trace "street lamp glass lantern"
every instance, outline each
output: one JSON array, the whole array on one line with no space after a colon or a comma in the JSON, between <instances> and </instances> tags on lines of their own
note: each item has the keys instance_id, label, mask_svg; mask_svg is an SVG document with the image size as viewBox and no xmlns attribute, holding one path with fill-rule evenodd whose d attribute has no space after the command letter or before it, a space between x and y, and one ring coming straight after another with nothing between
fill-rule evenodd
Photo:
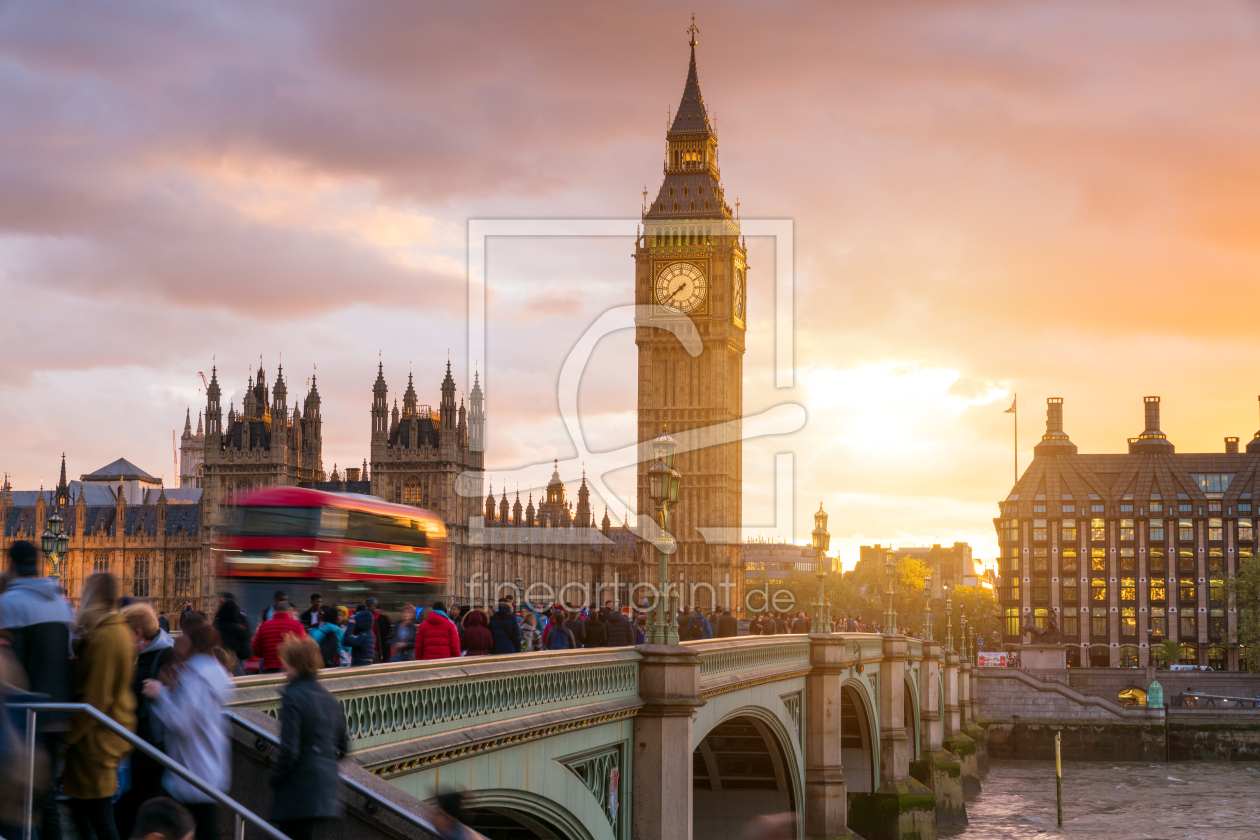
<instances>
[{"instance_id":1,"label":"street lamp glass lantern","mask_svg":"<svg viewBox=\"0 0 1260 840\"><path fill-rule=\"evenodd\" d=\"M61 534L63 529L63 520L60 514L54 511L48 521L48 528L55 537Z\"/></svg>"},{"instance_id":2,"label":"street lamp glass lantern","mask_svg":"<svg viewBox=\"0 0 1260 840\"><path fill-rule=\"evenodd\" d=\"M932 590L931 577L930 573L924 577L924 592L925 598L930 598Z\"/></svg>"},{"instance_id":3,"label":"street lamp glass lantern","mask_svg":"<svg viewBox=\"0 0 1260 840\"><path fill-rule=\"evenodd\" d=\"M671 470L663 460L658 460L648 468L649 492L651 500L655 503L659 504L667 499L669 490L668 485Z\"/></svg>"},{"instance_id":4,"label":"street lamp glass lantern","mask_svg":"<svg viewBox=\"0 0 1260 840\"><path fill-rule=\"evenodd\" d=\"M895 563L893 555L890 551L886 556L886 573L890 581L894 577L895 571Z\"/></svg>"},{"instance_id":5,"label":"street lamp glass lantern","mask_svg":"<svg viewBox=\"0 0 1260 840\"><path fill-rule=\"evenodd\" d=\"M64 533L59 534L56 541L57 545L57 553L60 555L64 555L68 552L69 540L68 535Z\"/></svg>"},{"instance_id":6,"label":"street lamp glass lantern","mask_svg":"<svg viewBox=\"0 0 1260 840\"><path fill-rule=\"evenodd\" d=\"M663 425L662 431L653 441L654 451L657 459L664 462L667 468L672 469L677 446L677 443L673 437L669 435L665 426Z\"/></svg>"},{"instance_id":7,"label":"street lamp glass lantern","mask_svg":"<svg viewBox=\"0 0 1260 840\"><path fill-rule=\"evenodd\" d=\"M812 533L812 545L816 551L825 552L829 549L829 540L830 536L826 529L828 516L822 507L822 503L820 503L819 511L814 514L815 528Z\"/></svg>"},{"instance_id":8,"label":"street lamp glass lantern","mask_svg":"<svg viewBox=\"0 0 1260 840\"><path fill-rule=\"evenodd\" d=\"M669 473L668 500L670 504L676 503L681 481L681 475L677 470L670 468Z\"/></svg>"}]
</instances>

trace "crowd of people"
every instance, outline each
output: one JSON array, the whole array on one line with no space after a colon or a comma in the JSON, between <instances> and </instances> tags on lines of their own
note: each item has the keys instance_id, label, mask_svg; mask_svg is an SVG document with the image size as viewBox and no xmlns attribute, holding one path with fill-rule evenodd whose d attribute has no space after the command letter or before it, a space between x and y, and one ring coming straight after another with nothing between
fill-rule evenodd
<instances>
[{"instance_id":1,"label":"crowd of people","mask_svg":"<svg viewBox=\"0 0 1260 840\"><path fill-rule=\"evenodd\" d=\"M148 603L120 596L117 579L106 571L86 578L76 611L55 579L38 577L38 552L31 543L17 540L9 550L10 569L0 578L0 678L5 698L89 705L213 788L226 794L231 784L231 742L223 709L233 685L231 680L257 647L267 658L269 669L287 676L280 715L281 738L267 779L274 792L267 818L293 840L310 840L317 821L341 816L338 759L349 747L341 704L314 678L324 663L319 644L291 617L293 632L283 636L275 632L289 613L278 608L251 639L248 622L231 598L225 598L214 618L189 608L181 614L178 637L174 639ZM220 836L219 809L213 797L86 713L41 713L37 716L36 831L40 840L62 840L58 793L66 800L79 840L211 840ZM8 840L22 837L22 792L28 779L10 774L4 777L12 788L0 794L0 835ZM25 767L13 715L0 716L0 748L9 750L4 766Z\"/></svg>"}]
</instances>

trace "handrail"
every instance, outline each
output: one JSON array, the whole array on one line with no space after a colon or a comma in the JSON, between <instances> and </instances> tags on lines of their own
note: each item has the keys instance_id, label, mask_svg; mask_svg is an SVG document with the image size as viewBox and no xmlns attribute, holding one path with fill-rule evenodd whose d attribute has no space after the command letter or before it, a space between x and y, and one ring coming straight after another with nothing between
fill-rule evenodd
<instances>
[{"instance_id":1,"label":"handrail","mask_svg":"<svg viewBox=\"0 0 1260 840\"><path fill-rule=\"evenodd\" d=\"M166 768L176 773L203 793L234 812L235 818L234 840L244 840L244 818L275 840L290 840L285 834L232 798L216 789L137 735L124 727L90 704L80 703L15 702L5 704L10 708L26 709L27 763L27 783L24 812L24 840L30 840L33 822L34 757L35 751L35 720L39 711L85 713L112 732L127 741Z\"/></svg>"},{"instance_id":2,"label":"handrail","mask_svg":"<svg viewBox=\"0 0 1260 840\"><path fill-rule=\"evenodd\" d=\"M340 779L346 786L372 803L383 806L406 821L434 835L439 833L436 827L427 821L372 791L357 781L339 773ZM276 736L233 712L225 710L223 713L226 718L256 737L266 741L276 747L281 742Z\"/></svg>"}]
</instances>

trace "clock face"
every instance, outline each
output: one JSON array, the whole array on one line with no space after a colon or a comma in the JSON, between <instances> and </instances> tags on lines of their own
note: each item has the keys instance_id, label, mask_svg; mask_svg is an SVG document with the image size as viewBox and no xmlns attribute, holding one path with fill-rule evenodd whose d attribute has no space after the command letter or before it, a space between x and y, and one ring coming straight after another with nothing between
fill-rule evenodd
<instances>
[{"instance_id":1,"label":"clock face","mask_svg":"<svg viewBox=\"0 0 1260 840\"><path fill-rule=\"evenodd\" d=\"M669 264L660 274L655 284L656 300L659 305L681 312L692 312L704 301L706 286L705 277L697 267L689 263L680 263Z\"/></svg>"},{"instance_id":2,"label":"clock face","mask_svg":"<svg viewBox=\"0 0 1260 840\"><path fill-rule=\"evenodd\" d=\"M742 272L737 272L735 278L733 294L733 310L734 318L742 322L744 319L744 301L743 278Z\"/></svg>"}]
</instances>

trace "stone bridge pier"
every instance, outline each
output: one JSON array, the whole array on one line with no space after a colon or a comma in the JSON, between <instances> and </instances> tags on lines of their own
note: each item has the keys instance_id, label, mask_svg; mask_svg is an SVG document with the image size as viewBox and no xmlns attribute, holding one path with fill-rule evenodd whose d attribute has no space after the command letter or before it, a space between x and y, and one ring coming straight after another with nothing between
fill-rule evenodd
<instances>
[{"instance_id":1,"label":"stone bridge pier","mask_svg":"<svg viewBox=\"0 0 1260 840\"><path fill-rule=\"evenodd\" d=\"M969 767L976 787L975 743L962 729L971 694L960 697L959 657L934 642L871 634L814 634L705 640L670 646L562 651L387 664L321 671L319 680L342 705L351 742L347 762L408 801L430 804L446 790L466 791L470 827L486 836L554 840L734 840L760 815L795 813L798 837L828 840L860 836L866 840L932 840L938 826L966 822L962 794ZM275 720L286 682L276 674L238 678L231 707L258 720ZM238 758L262 772L269 755L238 738Z\"/></svg>"}]
</instances>

